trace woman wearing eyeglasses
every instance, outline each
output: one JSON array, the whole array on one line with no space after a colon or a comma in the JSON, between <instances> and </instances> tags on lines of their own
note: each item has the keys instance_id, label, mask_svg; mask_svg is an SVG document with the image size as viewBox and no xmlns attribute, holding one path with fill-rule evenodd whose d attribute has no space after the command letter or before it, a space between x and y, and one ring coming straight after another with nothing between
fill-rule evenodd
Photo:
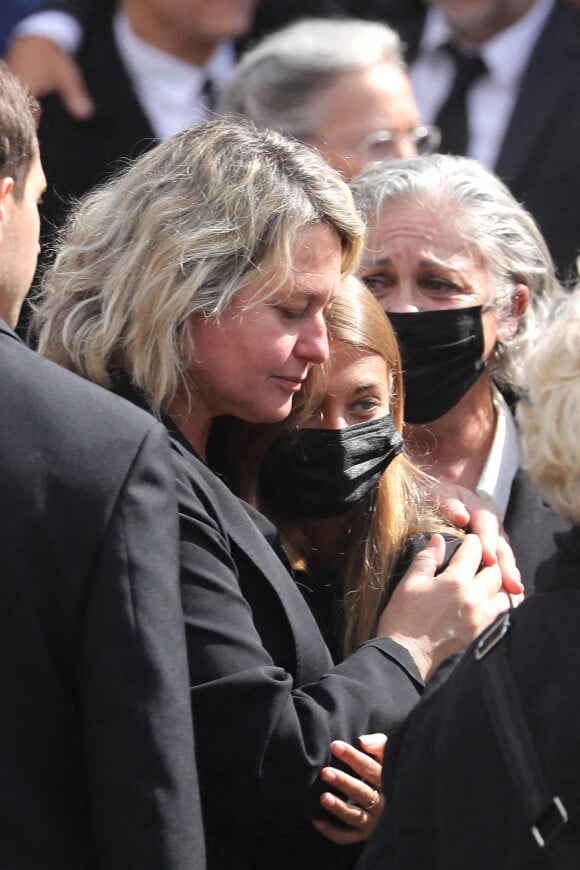
<instances>
[{"instance_id":1,"label":"woman wearing eyeglasses","mask_svg":"<svg viewBox=\"0 0 580 870\"><path fill-rule=\"evenodd\" d=\"M410 81L405 70L400 39L394 30L382 23L359 20L308 19L285 27L267 37L241 58L218 107L220 113L246 116L260 126L278 129L316 147L329 164L349 180L366 166L381 160L429 154L437 150L441 135L436 127L422 125Z\"/></svg>"}]
</instances>

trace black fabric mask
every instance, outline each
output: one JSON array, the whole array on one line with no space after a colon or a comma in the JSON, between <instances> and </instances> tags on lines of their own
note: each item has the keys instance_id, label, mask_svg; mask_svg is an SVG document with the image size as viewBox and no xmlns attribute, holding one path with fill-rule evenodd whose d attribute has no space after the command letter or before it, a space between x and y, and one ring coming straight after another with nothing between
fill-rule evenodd
<instances>
[{"instance_id":1,"label":"black fabric mask","mask_svg":"<svg viewBox=\"0 0 580 870\"><path fill-rule=\"evenodd\" d=\"M336 517L346 513L369 493L393 458L402 451L402 439L390 414L380 418L341 429L290 429L278 436L268 450L260 472L260 489L265 502L273 508L298 517L319 518Z\"/></svg>"},{"instance_id":2,"label":"black fabric mask","mask_svg":"<svg viewBox=\"0 0 580 870\"><path fill-rule=\"evenodd\" d=\"M397 336L402 358L404 389L404 417L406 422L414 424L427 423L438 419L455 406L482 374L485 367L482 357L484 347L481 306L451 309L411 313L387 313Z\"/></svg>"}]
</instances>

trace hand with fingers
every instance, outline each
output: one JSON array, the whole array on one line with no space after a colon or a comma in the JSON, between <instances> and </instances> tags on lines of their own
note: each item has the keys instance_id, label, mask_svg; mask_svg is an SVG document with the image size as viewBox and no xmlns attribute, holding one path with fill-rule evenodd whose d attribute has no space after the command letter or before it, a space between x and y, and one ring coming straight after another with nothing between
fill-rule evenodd
<instances>
[{"instance_id":1,"label":"hand with fingers","mask_svg":"<svg viewBox=\"0 0 580 870\"><path fill-rule=\"evenodd\" d=\"M443 537L436 534L416 557L398 585L379 619L377 636L388 636L408 649L426 682L444 659L453 653L465 650L471 641L502 611L510 608L511 604L498 563L482 566L482 546L478 536L471 534L467 535L444 571L436 576L436 570L442 562L445 550Z\"/></svg>"},{"instance_id":2,"label":"hand with fingers","mask_svg":"<svg viewBox=\"0 0 580 870\"><path fill-rule=\"evenodd\" d=\"M482 561L484 565L490 567L497 564L500 570L505 591L512 596L515 604L522 600L523 586L513 551L510 546L499 516L495 510L472 491L462 486L443 483L437 482L439 504L448 521L459 527L466 527L480 538L482 549Z\"/></svg>"},{"instance_id":3,"label":"hand with fingers","mask_svg":"<svg viewBox=\"0 0 580 870\"><path fill-rule=\"evenodd\" d=\"M79 120L86 120L94 116L95 108L93 102L87 90L79 67L75 60L50 39L31 35L23 35L15 38L10 45L6 58L7 64L38 99L54 92L59 95L69 113Z\"/></svg>"},{"instance_id":4,"label":"hand with fingers","mask_svg":"<svg viewBox=\"0 0 580 870\"><path fill-rule=\"evenodd\" d=\"M348 845L366 840L372 831L384 807L381 784L381 767L384 748L387 738L384 734L363 735L359 739L364 752L343 741L337 740L331 744L332 754L343 764L352 769L354 776L339 768L325 767L321 772L322 780L345 797L342 798L331 792L324 792L321 796L320 801L323 808L336 817L341 824L340 826L329 820L314 820L313 825L323 836L335 843L342 845Z\"/></svg>"}]
</instances>

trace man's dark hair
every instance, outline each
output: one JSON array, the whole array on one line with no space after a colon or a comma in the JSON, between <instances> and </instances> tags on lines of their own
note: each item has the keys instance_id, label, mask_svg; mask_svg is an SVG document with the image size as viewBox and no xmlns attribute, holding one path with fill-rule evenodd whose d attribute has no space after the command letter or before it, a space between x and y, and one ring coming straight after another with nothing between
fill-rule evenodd
<instances>
[{"instance_id":1,"label":"man's dark hair","mask_svg":"<svg viewBox=\"0 0 580 870\"><path fill-rule=\"evenodd\" d=\"M2 60L0 60L0 177L11 176L14 180L13 195L18 200L23 194L25 185L37 148L37 128L40 115L40 108L38 102L19 81Z\"/></svg>"}]
</instances>

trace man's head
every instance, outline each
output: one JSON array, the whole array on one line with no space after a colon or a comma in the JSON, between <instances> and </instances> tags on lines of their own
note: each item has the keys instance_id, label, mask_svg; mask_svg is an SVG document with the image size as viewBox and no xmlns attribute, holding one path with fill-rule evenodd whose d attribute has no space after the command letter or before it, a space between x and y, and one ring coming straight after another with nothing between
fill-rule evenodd
<instances>
[{"instance_id":1,"label":"man's head","mask_svg":"<svg viewBox=\"0 0 580 870\"><path fill-rule=\"evenodd\" d=\"M40 248L39 243L40 222L38 211L38 204L46 185L45 179L40 160L36 130L39 113L38 104L0 60L0 315L11 327L16 325L22 304L32 281Z\"/></svg>"},{"instance_id":2,"label":"man's head","mask_svg":"<svg viewBox=\"0 0 580 870\"><path fill-rule=\"evenodd\" d=\"M145 41L170 54L200 66L204 65L221 41L244 37L252 26L257 0L121 0L120 7L127 15L134 31Z\"/></svg>"},{"instance_id":3,"label":"man's head","mask_svg":"<svg viewBox=\"0 0 580 870\"><path fill-rule=\"evenodd\" d=\"M396 31L381 23L355 19L305 19L289 25L268 36L246 53L238 65L218 107L218 113L246 116L259 126L277 129L315 146L330 164L349 180L371 162L394 157L412 156L433 149L432 132L420 126L419 112L403 60L401 43Z\"/></svg>"},{"instance_id":4,"label":"man's head","mask_svg":"<svg viewBox=\"0 0 580 870\"><path fill-rule=\"evenodd\" d=\"M434 4L439 6L459 39L476 44L482 43L504 30L524 15L535 4L536 0L433 0Z\"/></svg>"}]
</instances>

